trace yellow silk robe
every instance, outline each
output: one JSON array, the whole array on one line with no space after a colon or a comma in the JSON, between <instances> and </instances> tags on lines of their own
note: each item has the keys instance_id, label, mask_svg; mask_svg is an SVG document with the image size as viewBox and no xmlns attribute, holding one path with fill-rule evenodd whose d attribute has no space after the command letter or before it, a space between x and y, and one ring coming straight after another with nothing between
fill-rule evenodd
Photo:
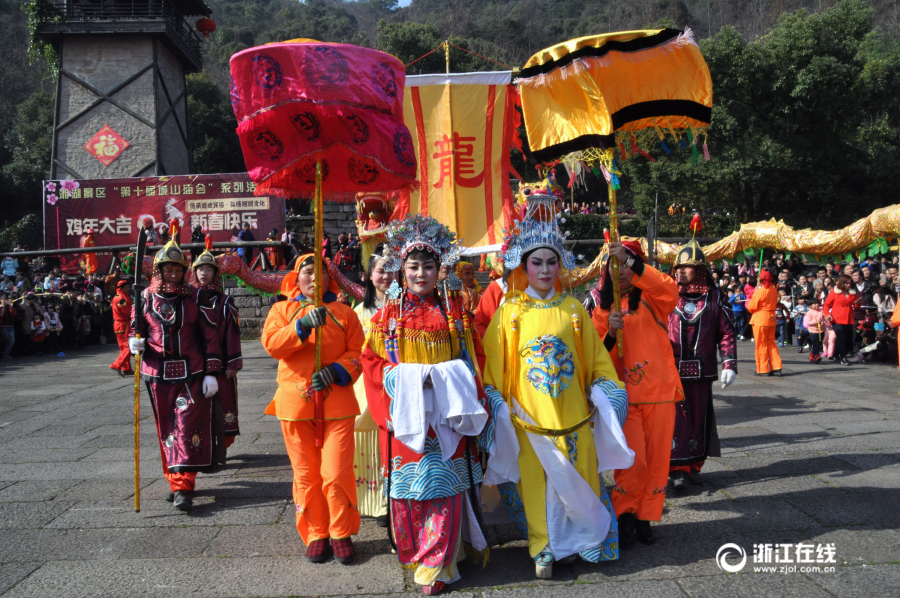
<instances>
[{"instance_id":1,"label":"yellow silk robe","mask_svg":"<svg viewBox=\"0 0 900 598\"><path fill-rule=\"evenodd\" d=\"M626 400L623 386L619 380L610 357L581 303L567 293L557 293L548 300L535 299L522 294L504 303L494 315L483 340L486 357L484 376L486 392L489 386L500 392L504 400L512 404L512 395L539 428L563 430L586 420L590 412L586 395L593 384L602 384L608 395L615 394ZM530 555L534 557L548 546L548 534L545 473L524 430L516 424L515 431L520 447L518 461L521 478L516 488L524 506ZM600 548L601 554L597 560L617 559L617 530L614 513L598 471L598 461L590 422L565 435L550 438L601 500L612 516L610 535ZM510 346L517 335L517 346ZM518 330L513 332L513 317ZM576 331L576 317L581 333ZM515 521L521 527L525 522Z\"/></svg>"},{"instance_id":2,"label":"yellow silk robe","mask_svg":"<svg viewBox=\"0 0 900 598\"><path fill-rule=\"evenodd\" d=\"M376 517L387 515L387 500L384 495L378 435L378 429L368 409L364 379L361 375L354 385L354 390L361 414L356 419L354 433L355 440L354 467L356 475L358 508L362 516ZM366 307L361 303L354 308L367 337L370 327L370 320L378 309Z\"/></svg>"}]
</instances>

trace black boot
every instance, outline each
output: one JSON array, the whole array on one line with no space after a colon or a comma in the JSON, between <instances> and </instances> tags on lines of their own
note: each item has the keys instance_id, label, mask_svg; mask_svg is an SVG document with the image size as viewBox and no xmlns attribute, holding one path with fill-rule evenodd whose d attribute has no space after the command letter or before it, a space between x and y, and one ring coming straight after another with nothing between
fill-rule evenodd
<instances>
[{"instance_id":1,"label":"black boot","mask_svg":"<svg viewBox=\"0 0 900 598\"><path fill-rule=\"evenodd\" d=\"M388 515L382 515L375 518L375 522L377 526L383 528L387 528L389 522Z\"/></svg>"},{"instance_id":2,"label":"black boot","mask_svg":"<svg viewBox=\"0 0 900 598\"><path fill-rule=\"evenodd\" d=\"M632 545L636 537L636 517L634 513L626 512L618 517L618 527L620 542L620 546L623 548L627 548Z\"/></svg>"},{"instance_id":3,"label":"black boot","mask_svg":"<svg viewBox=\"0 0 900 598\"><path fill-rule=\"evenodd\" d=\"M670 474L670 478L672 482L672 487L674 491L678 492L682 492L686 490L687 475L681 471L675 471Z\"/></svg>"},{"instance_id":4,"label":"black boot","mask_svg":"<svg viewBox=\"0 0 900 598\"><path fill-rule=\"evenodd\" d=\"M646 545L651 545L655 543L655 537L649 521L643 520L636 520L636 533L640 542Z\"/></svg>"},{"instance_id":5,"label":"black boot","mask_svg":"<svg viewBox=\"0 0 900 598\"><path fill-rule=\"evenodd\" d=\"M773 375L778 377L782 377L782 370L780 369L775 369L777 370L773 370Z\"/></svg>"},{"instance_id":6,"label":"black boot","mask_svg":"<svg viewBox=\"0 0 900 598\"><path fill-rule=\"evenodd\" d=\"M192 492L188 491L176 491L174 499L174 505L176 509L187 512L191 510L193 505L192 502Z\"/></svg>"},{"instance_id":7,"label":"black boot","mask_svg":"<svg viewBox=\"0 0 900 598\"><path fill-rule=\"evenodd\" d=\"M170 491L166 494L165 499L168 502L173 502L175 498L175 493Z\"/></svg>"}]
</instances>

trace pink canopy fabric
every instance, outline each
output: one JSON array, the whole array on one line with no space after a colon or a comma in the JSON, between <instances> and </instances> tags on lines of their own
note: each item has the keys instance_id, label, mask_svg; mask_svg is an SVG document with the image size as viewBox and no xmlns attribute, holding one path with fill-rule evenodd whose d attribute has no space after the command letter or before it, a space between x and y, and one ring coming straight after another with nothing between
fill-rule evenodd
<instances>
[{"instance_id":1,"label":"pink canopy fabric","mask_svg":"<svg viewBox=\"0 0 900 598\"><path fill-rule=\"evenodd\" d=\"M311 40L293 40L247 49L231 57L231 99L238 126L237 130L250 177L257 182L257 194L289 195L312 191L315 185L316 160L323 159L324 189L330 193L407 189L415 185L416 159L412 138L403 120L404 65L395 57L379 51L343 44L322 43Z\"/></svg>"}]
</instances>

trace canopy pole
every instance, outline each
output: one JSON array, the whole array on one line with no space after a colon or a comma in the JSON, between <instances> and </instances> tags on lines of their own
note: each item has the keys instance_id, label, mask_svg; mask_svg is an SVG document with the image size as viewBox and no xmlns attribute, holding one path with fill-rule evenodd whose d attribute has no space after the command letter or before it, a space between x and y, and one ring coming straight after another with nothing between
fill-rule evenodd
<instances>
[{"instance_id":1,"label":"canopy pole","mask_svg":"<svg viewBox=\"0 0 900 598\"><path fill-rule=\"evenodd\" d=\"M619 243L618 227L617 203L616 192L612 183L608 183L608 188L610 208L609 215L610 242ZM611 268L611 277L613 285L613 309L616 311L621 311L620 291L619 280L619 265L616 258L610 255L609 260ZM622 329L616 330L616 343L619 358L623 358L623 348Z\"/></svg>"},{"instance_id":2,"label":"canopy pole","mask_svg":"<svg viewBox=\"0 0 900 598\"><path fill-rule=\"evenodd\" d=\"M315 292L314 300L316 308L321 307L323 303L322 271L323 265L323 164L321 157L316 164L316 175L314 205L315 226L314 257ZM325 391L316 391L314 397L315 441L317 447L322 447L324 443L324 407ZM315 331L316 336L315 347L315 360L314 373L322 369L322 350L323 342L322 327Z\"/></svg>"}]
</instances>

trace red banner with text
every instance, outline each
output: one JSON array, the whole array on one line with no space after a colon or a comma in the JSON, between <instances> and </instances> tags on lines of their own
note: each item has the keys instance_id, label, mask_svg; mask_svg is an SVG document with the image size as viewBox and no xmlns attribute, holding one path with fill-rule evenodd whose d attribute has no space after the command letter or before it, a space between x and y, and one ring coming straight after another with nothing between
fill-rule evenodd
<instances>
[{"instance_id":1,"label":"red banner with text","mask_svg":"<svg viewBox=\"0 0 900 598\"><path fill-rule=\"evenodd\" d=\"M80 248L87 232L91 230L95 247L135 244L141 224L148 222L160 234L167 230L171 219L177 219L181 226L180 243L190 242L192 232L197 225L216 242L230 241L245 222L249 224L256 241L264 240L273 227L281 234L285 226L285 200L274 196L254 196L256 186L246 173L110 179L43 181L45 249ZM80 255L62 256L62 266L72 271L85 259ZM101 271L109 264L110 257L100 253L99 257Z\"/></svg>"}]
</instances>

